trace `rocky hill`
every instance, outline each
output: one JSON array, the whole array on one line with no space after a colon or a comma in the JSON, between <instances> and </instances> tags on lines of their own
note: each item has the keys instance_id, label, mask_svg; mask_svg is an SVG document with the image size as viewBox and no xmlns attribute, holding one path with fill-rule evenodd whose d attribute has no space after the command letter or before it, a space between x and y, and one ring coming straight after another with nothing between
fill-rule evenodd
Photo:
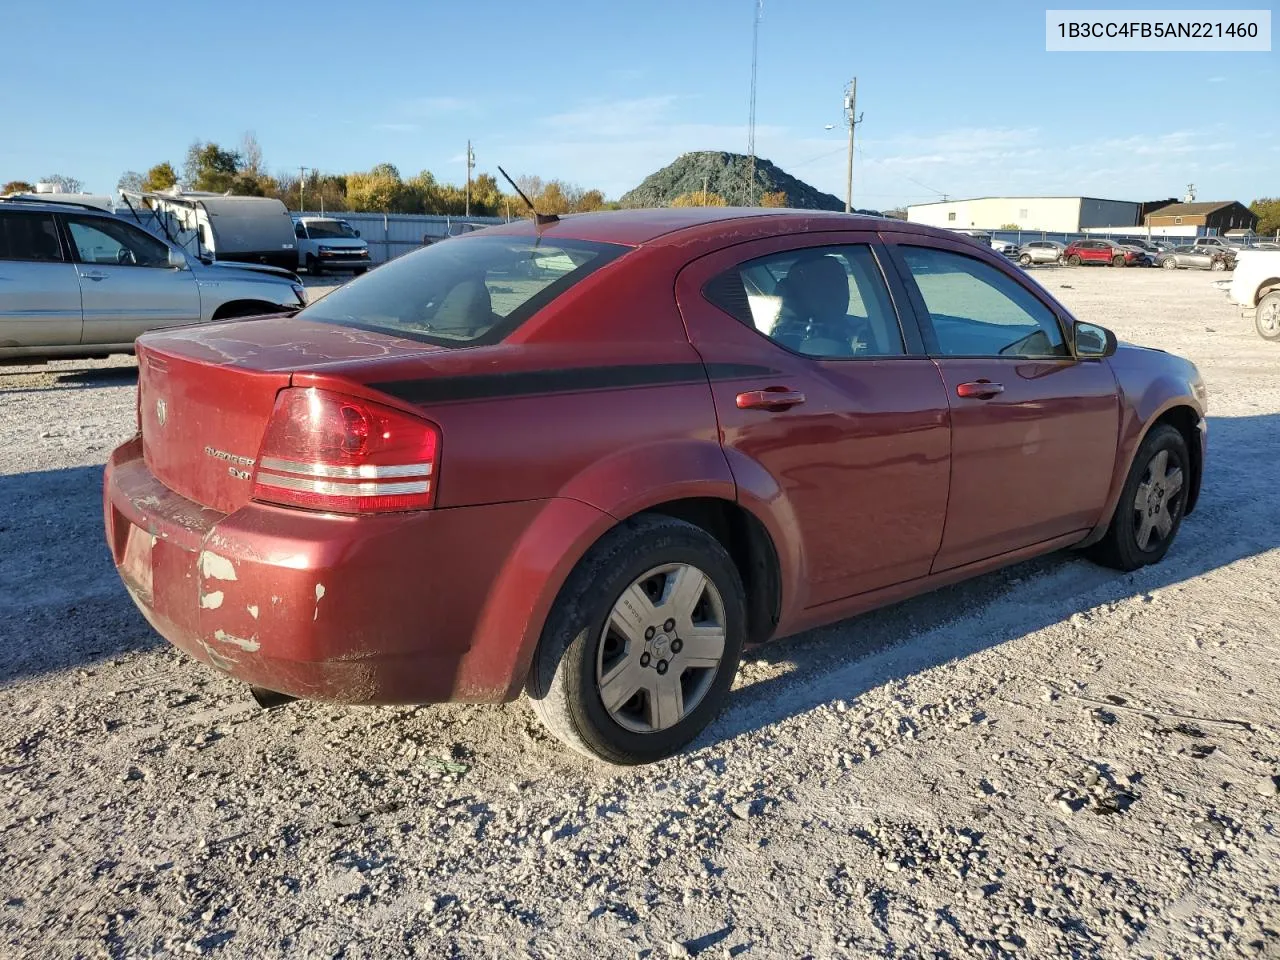
<instances>
[{"instance_id":1,"label":"rocky hill","mask_svg":"<svg viewBox=\"0 0 1280 960\"><path fill-rule=\"evenodd\" d=\"M842 211L845 206L841 198L821 191L787 173L767 159L756 157L755 190L748 194L749 156L742 154L714 151L699 151L682 155L672 163L647 177L641 184L621 197L621 205L629 207L666 207L680 195L705 190L724 198L730 205L755 205L765 193L783 192L786 196L786 206L794 208ZM859 210L860 214L876 212Z\"/></svg>"}]
</instances>

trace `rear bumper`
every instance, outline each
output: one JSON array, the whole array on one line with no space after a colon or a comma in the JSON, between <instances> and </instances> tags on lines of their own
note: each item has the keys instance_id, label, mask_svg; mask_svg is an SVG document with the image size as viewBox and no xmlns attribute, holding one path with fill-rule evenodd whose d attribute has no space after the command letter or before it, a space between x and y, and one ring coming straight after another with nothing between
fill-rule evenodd
<instances>
[{"instance_id":1,"label":"rear bumper","mask_svg":"<svg viewBox=\"0 0 1280 960\"><path fill-rule=\"evenodd\" d=\"M496 702L517 695L549 601L544 598L554 570L529 571L542 557L526 543L549 540L542 528L581 532L599 520L600 513L572 500L531 501L367 517L342 517L256 504L223 515L173 493L149 472L137 438L116 450L107 466L104 489L105 531L118 571L139 609L161 635L191 656L249 684L303 698L351 703Z\"/></svg>"}]
</instances>

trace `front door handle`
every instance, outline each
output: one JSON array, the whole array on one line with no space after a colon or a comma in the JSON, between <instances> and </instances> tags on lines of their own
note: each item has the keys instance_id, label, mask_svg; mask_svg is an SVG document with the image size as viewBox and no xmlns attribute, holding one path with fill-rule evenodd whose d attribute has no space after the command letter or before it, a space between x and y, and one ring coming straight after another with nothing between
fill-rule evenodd
<instances>
[{"instance_id":1,"label":"front door handle","mask_svg":"<svg viewBox=\"0 0 1280 960\"><path fill-rule=\"evenodd\" d=\"M85 272L80 274L81 278L97 281L108 279L108 274L104 272Z\"/></svg>"},{"instance_id":2,"label":"front door handle","mask_svg":"<svg viewBox=\"0 0 1280 960\"><path fill-rule=\"evenodd\" d=\"M1004 385L986 380L978 380L978 381L962 383L957 386L956 392L959 397L966 398L988 399L1003 393Z\"/></svg>"},{"instance_id":3,"label":"front door handle","mask_svg":"<svg viewBox=\"0 0 1280 960\"><path fill-rule=\"evenodd\" d=\"M804 393L782 386L771 386L764 389L739 393L736 398L736 406L740 409L763 409L773 411L781 411L806 402L806 397Z\"/></svg>"}]
</instances>

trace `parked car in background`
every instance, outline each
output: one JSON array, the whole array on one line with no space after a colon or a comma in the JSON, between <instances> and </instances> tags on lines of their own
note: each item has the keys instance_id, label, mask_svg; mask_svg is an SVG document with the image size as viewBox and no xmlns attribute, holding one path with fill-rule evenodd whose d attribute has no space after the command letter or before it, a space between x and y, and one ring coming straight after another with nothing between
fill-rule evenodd
<instances>
[{"instance_id":1,"label":"parked car in background","mask_svg":"<svg viewBox=\"0 0 1280 960\"><path fill-rule=\"evenodd\" d=\"M1019 245L1011 241L999 239L993 239L990 241L992 249L1013 260L1018 260L1020 249Z\"/></svg>"},{"instance_id":2,"label":"parked car in background","mask_svg":"<svg viewBox=\"0 0 1280 960\"><path fill-rule=\"evenodd\" d=\"M1078 319L1005 258L941 230L869 216L705 207L616 211L512 223L410 252L292 316L152 333L139 341L139 433L111 455L104 484L106 538L123 582L154 628L193 657L254 687L296 697L351 703L500 702L525 694L549 731L580 752L620 764L655 761L682 749L723 707L745 646L802 631L1069 545L1123 571L1161 561L1198 498L1204 453L1205 385L1189 360L1117 342L1107 329Z\"/></svg>"},{"instance_id":3,"label":"parked car in background","mask_svg":"<svg viewBox=\"0 0 1280 960\"><path fill-rule=\"evenodd\" d=\"M294 310L305 304L304 290L296 274L268 267L200 263L138 227L98 207L39 201L0 201L0 360L23 362L53 358L96 357L133 352L135 338L150 329Z\"/></svg>"},{"instance_id":4,"label":"parked car in background","mask_svg":"<svg viewBox=\"0 0 1280 960\"><path fill-rule=\"evenodd\" d=\"M1123 246L1140 251L1146 258L1150 265L1154 265L1157 259L1163 251L1157 245L1142 239L1136 238L1126 238L1117 241Z\"/></svg>"},{"instance_id":5,"label":"parked car in background","mask_svg":"<svg viewBox=\"0 0 1280 960\"><path fill-rule=\"evenodd\" d=\"M1145 266L1148 261L1146 255L1141 251L1134 248L1122 246L1114 241L1106 239L1088 239L1073 241L1064 252L1065 261L1073 266L1088 263L1099 263L1117 267L1128 266Z\"/></svg>"},{"instance_id":6,"label":"parked car in background","mask_svg":"<svg viewBox=\"0 0 1280 960\"><path fill-rule=\"evenodd\" d=\"M1053 263L1060 262L1066 249L1066 245L1058 241L1047 240L1029 241L1022 245L1017 261L1024 266L1033 264Z\"/></svg>"},{"instance_id":7,"label":"parked car in background","mask_svg":"<svg viewBox=\"0 0 1280 960\"><path fill-rule=\"evenodd\" d=\"M1226 292L1230 301L1239 306L1247 313L1252 311L1257 333L1266 340L1280 341L1280 250L1247 250L1239 253L1233 277L1215 282L1217 286Z\"/></svg>"},{"instance_id":8,"label":"parked car in background","mask_svg":"<svg viewBox=\"0 0 1280 960\"><path fill-rule=\"evenodd\" d=\"M1165 269L1197 269L1219 271L1235 269L1236 260L1236 251L1207 246L1184 245L1162 254L1157 258L1156 265Z\"/></svg>"},{"instance_id":9,"label":"parked car in background","mask_svg":"<svg viewBox=\"0 0 1280 960\"><path fill-rule=\"evenodd\" d=\"M298 251L298 267L305 267L310 274L318 275L327 270L349 271L359 275L367 271L371 265L367 242L360 238L360 233L346 221L338 218L301 216L294 219L294 229Z\"/></svg>"}]
</instances>

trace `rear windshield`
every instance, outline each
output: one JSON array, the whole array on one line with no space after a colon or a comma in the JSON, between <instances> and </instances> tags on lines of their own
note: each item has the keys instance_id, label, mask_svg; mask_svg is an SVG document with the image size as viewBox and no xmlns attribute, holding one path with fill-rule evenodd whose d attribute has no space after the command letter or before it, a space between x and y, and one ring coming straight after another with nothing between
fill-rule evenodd
<instances>
[{"instance_id":1,"label":"rear windshield","mask_svg":"<svg viewBox=\"0 0 1280 960\"><path fill-rule=\"evenodd\" d=\"M329 220L308 221L305 225L311 238L355 238L355 233L352 227L346 222Z\"/></svg>"},{"instance_id":2,"label":"rear windshield","mask_svg":"<svg viewBox=\"0 0 1280 960\"><path fill-rule=\"evenodd\" d=\"M586 241L500 236L476 236L437 243L399 258L338 289L297 314L302 318L394 334L446 346L465 346L497 342L540 309L590 273L624 253L627 247Z\"/></svg>"}]
</instances>

